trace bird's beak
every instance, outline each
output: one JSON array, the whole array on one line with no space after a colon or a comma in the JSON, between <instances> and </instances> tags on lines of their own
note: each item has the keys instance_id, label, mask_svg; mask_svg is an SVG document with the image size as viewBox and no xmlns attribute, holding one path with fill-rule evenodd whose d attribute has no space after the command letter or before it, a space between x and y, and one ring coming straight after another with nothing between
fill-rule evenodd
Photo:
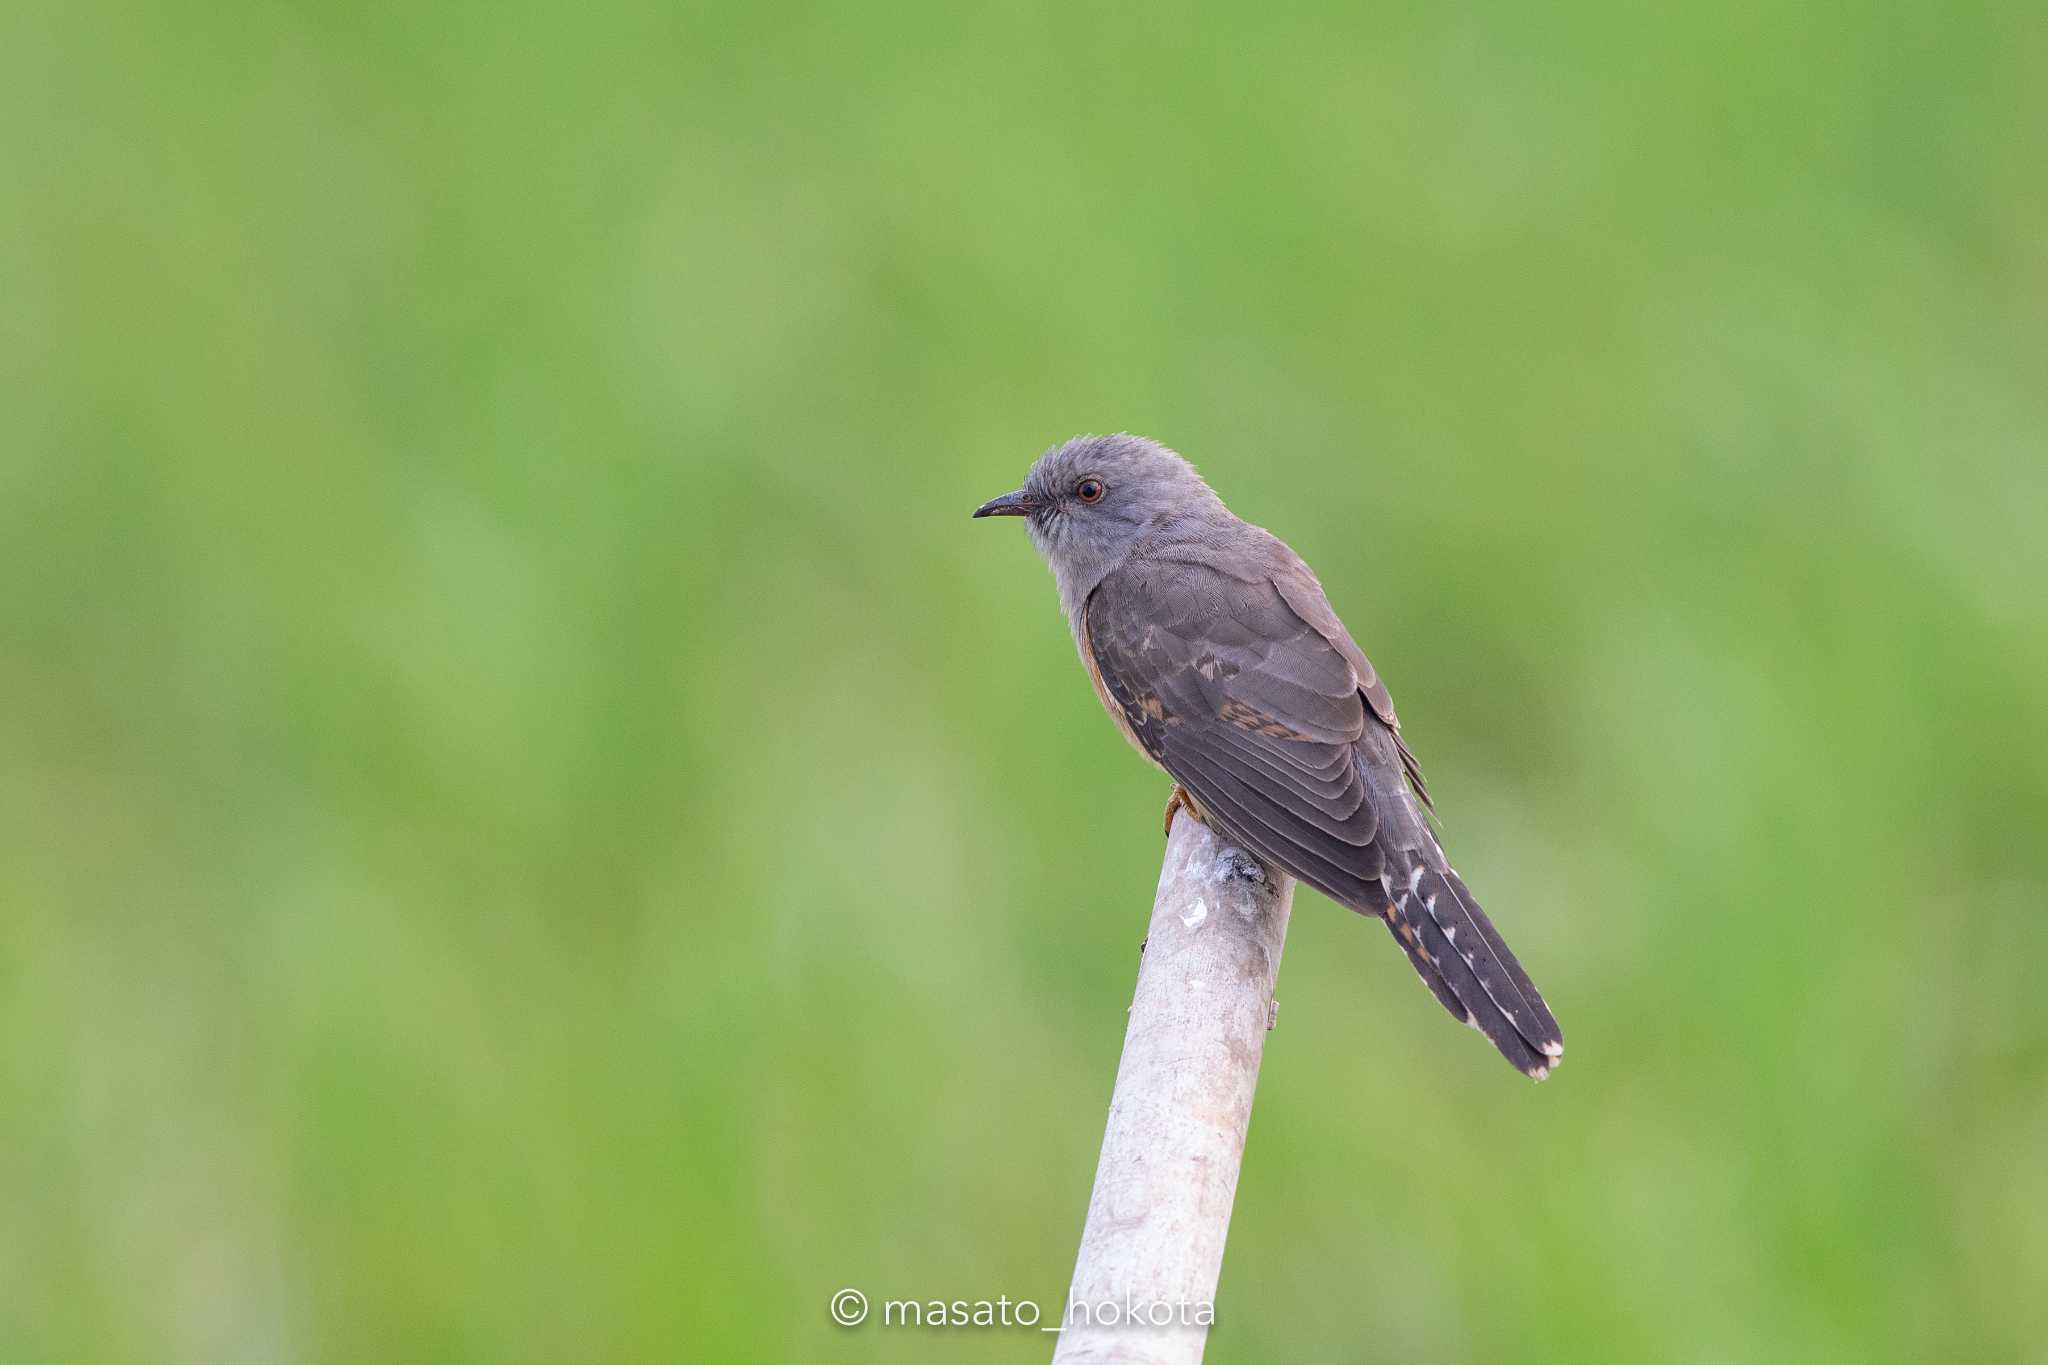
<instances>
[{"instance_id":1,"label":"bird's beak","mask_svg":"<svg viewBox=\"0 0 2048 1365\"><path fill-rule=\"evenodd\" d=\"M975 518L998 516L1025 516L1036 510L1040 504L1027 490L1020 489L993 499L983 504L971 515Z\"/></svg>"}]
</instances>

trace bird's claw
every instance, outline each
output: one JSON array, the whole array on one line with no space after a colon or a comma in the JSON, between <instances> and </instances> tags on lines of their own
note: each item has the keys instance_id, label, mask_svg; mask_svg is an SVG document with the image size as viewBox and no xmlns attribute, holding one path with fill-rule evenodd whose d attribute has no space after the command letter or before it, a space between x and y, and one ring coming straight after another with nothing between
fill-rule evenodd
<instances>
[{"instance_id":1,"label":"bird's claw","mask_svg":"<svg viewBox=\"0 0 2048 1365\"><path fill-rule=\"evenodd\" d=\"M1170 835L1175 815L1180 810L1185 809L1196 821L1204 823L1199 809L1184 787L1176 783L1164 810L1162 826L1162 834Z\"/></svg>"}]
</instances>

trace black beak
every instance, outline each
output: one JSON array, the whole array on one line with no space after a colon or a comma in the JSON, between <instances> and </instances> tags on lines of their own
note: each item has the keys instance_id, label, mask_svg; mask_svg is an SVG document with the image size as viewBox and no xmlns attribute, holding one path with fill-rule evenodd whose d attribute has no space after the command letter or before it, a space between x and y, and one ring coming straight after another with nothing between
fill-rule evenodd
<instances>
[{"instance_id":1,"label":"black beak","mask_svg":"<svg viewBox=\"0 0 2048 1365\"><path fill-rule=\"evenodd\" d=\"M1027 490L1021 489L988 501L975 510L972 516L978 518L997 516L1027 516L1041 505Z\"/></svg>"}]
</instances>

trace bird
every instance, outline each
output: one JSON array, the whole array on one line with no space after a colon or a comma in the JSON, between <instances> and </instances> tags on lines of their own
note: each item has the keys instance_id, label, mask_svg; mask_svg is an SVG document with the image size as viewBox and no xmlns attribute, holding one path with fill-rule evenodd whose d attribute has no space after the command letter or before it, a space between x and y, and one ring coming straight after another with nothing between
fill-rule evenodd
<instances>
[{"instance_id":1,"label":"bird","mask_svg":"<svg viewBox=\"0 0 2048 1365\"><path fill-rule=\"evenodd\" d=\"M1236 517L1188 461L1157 441L1122 433L1076 436L1043 452L1020 488L979 505L974 518L1017 517L1053 573L1064 613L1096 694L1126 739L1175 783L1164 814L1167 833L1182 809L1233 843L1360 914L1383 920L1423 981L1449 1013L1477 1029L1518 1071L1541 1081L1563 1056L1563 1036L1548 1006L1441 848L1421 767L1405 740L1388 689L1329 603L1316 573L1281 539Z\"/></svg>"}]
</instances>

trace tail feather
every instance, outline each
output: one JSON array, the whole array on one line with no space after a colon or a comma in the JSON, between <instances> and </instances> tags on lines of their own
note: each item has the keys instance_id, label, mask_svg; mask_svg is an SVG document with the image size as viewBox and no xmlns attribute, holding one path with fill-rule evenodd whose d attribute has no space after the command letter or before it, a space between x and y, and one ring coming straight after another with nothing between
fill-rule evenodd
<instances>
[{"instance_id":1,"label":"tail feather","mask_svg":"<svg viewBox=\"0 0 2048 1365\"><path fill-rule=\"evenodd\" d=\"M1538 1043L1539 1049L1552 1058L1561 1057L1563 1049L1561 1030L1538 990L1458 874L1446 864L1441 872L1456 897L1457 903L1471 919L1531 1012L1530 1019L1537 1031L1535 1035L1522 1031Z\"/></svg>"},{"instance_id":2,"label":"tail feather","mask_svg":"<svg viewBox=\"0 0 2048 1365\"><path fill-rule=\"evenodd\" d=\"M1394 865L1384 879L1389 901L1384 917L1423 980L1451 1014L1479 1029L1514 1067L1537 1079L1543 1079L1563 1052L1561 1032L1537 990L1469 892L1448 865L1413 851L1405 875Z\"/></svg>"}]
</instances>

